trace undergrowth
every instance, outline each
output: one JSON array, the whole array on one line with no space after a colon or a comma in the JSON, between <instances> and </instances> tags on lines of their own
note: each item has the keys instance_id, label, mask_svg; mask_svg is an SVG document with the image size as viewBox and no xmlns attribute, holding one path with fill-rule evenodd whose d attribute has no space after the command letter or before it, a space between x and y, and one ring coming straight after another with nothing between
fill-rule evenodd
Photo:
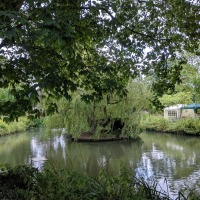
<instances>
[{"instance_id":1,"label":"undergrowth","mask_svg":"<svg viewBox=\"0 0 200 200\"><path fill-rule=\"evenodd\" d=\"M26 117L23 117L19 118L18 122L15 122L17 121L8 123L4 122L1 118L0 121L0 136L8 135L11 134L20 132L24 132L26 130L27 124L26 126L27 122L27 118Z\"/></svg>"},{"instance_id":2,"label":"undergrowth","mask_svg":"<svg viewBox=\"0 0 200 200\"><path fill-rule=\"evenodd\" d=\"M143 120L141 122L141 126L143 130L148 130L160 132L165 132L181 134L196 135L200 135L200 122L199 118L184 118L173 121L171 121L166 119L165 120L163 116L149 115L145 115L147 116L143 116Z\"/></svg>"},{"instance_id":3,"label":"undergrowth","mask_svg":"<svg viewBox=\"0 0 200 200\"><path fill-rule=\"evenodd\" d=\"M35 199L39 200L54 199L77 200L77 199L86 200L94 199L95 200L126 200L130 199L139 200L171 200L171 198L165 193L157 189L156 183L150 184L141 179L135 178L126 168L122 167L118 176L109 176L102 170L99 174L99 178L93 178L82 172L78 172L67 169L62 170L50 169L46 169L40 172L38 169L27 166L20 166L13 168L5 165L1 167L0 178L0 199L7 199L11 200L18 199ZM176 200L187 199L191 199L195 200L199 198L192 193L186 197L180 192Z\"/></svg>"},{"instance_id":4,"label":"undergrowth","mask_svg":"<svg viewBox=\"0 0 200 200\"><path fill-rule=\"evenodd\" d=\"M33 128L37 128L42 127L43 121L43 119L39 119L39 118L31 120L27 119L27 117L21 117L17 120L19 121L8 122L4 122L1 118L0 121L0 136L10 135L11 134L23 132L27 130L28 129Z\"/></svg>"}]
</instances>

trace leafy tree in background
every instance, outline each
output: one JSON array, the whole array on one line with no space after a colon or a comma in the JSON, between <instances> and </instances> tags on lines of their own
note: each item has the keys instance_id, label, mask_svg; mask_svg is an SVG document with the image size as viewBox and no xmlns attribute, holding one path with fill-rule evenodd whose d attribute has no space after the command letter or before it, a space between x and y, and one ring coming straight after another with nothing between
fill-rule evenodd
<instances>
[{"instance_id":1,"label":"leafy tree in background","mask_svg":"<svg viewBox=\"0 0 200 200\"><path fill-rule=\"evenodd\" d=\"M173 94L170 95L166 94L165 94L160 98L159 99L163 106L166 107L178 104L187 104L192 103L192 92L186 91L188 92L184 91L186 92L180 92Z\"/></svg>"},{"instance_id":2,"label":"leafy tree in background","mask_svg":"<svg viewBox=\"0 0 200 200\"><path fill-rule=\"evenodd\" d=\"M125 88L130 76L134 78L142 74L153 73L155 81L154 89L159 95L169 88L174 89L175 83L180 81L179 77L182 65L185 61L178 54L183 50L198 54L199 42L199 2L194 0L151 0L147 1L125 0L108 1L72 0L1 0L0 6L0 88L9 88L11 94L15 97L15 101L0 102L0 113L13 119L26 113L37 116L39 114L38 110L33 108L41 98L40 94L50 97L70 99L72 94L80 88L84 91L81 95L83 101L101 100L105 93L116 93L123 97L127 92ZM169 60L177 60L176 65L169 65ZM49 109L57 108L52 104Z\"/></svg>"},{"instance_id":3,"label":"leafy tree in background","mask_svg":"<svg viewBox=\"0 0 200 200\"><path fill-rule=\"evenodd\" d=\"M192 55L194 54L188 54L188 53L184 56L188 59L188 64L183 65L183 67L180 76L181 83L175 85L175 90L174 94L170 94L168 93L164 94L160 99L159 97L160 102L166 107L167 106L178 104L182 104L197 103L200 101L200 84L199 63L200 65L198 56Z\"/></svg>"}]
</instances>

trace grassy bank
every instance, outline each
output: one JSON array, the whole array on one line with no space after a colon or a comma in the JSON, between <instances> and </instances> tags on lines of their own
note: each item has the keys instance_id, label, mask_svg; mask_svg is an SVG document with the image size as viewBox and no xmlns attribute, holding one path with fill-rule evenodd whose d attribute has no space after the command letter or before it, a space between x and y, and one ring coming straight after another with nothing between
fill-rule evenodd
<instances>
[{"instance_id":1,"label":"grassy bank","mask_svg":"<svg viewBox=\"0 0 200 200\"><path fill-rule=\"evenodd\" d=\"M30 128L40 127L42 124L42 119L37 119L31 120L31 121L26 118L28 117L23 117L19 118L18 122L15 121L13 122L8 123L4 122L1 118L0 121L0 136L3 136L16 133L23 132Z\"/></svg>"},{"instance_id":2,"label":"grassy bank","mask_svg":"<svg viewBox=\"0 0 200 200\"><path fill-rule=\"evenodd\" d=\"M15 122L17 121L13 122L7 123L2 120L0 120L0 136L2 136L16 133L20 132L24 132L26 130L27 124L27 118L26 117L20 118L18 122Z\"/></svg>"},{"instance_id":3,"label":"grassy bank","mask_svg":"<svg viewBox=\"0 0 200 200\"><path fill-rule=\"evenodd\" d=\"M194 135L200 135L200 122L199 118L194 118L196 119L189 118L179 119L174 121L166 120L163 116L153 115L144 115L142 120L141 122L141 126L143 130L160 132L171 133L179 134Z\"/></svg>"},{"instance_id":4,"label":"grassy bank","mask_svg":"<svg viewBox=\"0 0 200 200\"><path fill-rule=\"evenodd\" d=\"M162 200L172 200L165 192L157 190L157 185L154 183L150 184L142 180L133 177L133 175L126 169L122 167L118 176L109 176L103 171L99 173L99 178L95 179L82 172L77 172L70 170L65 169L60 171L51 169L47 170L47 169L41 172L34 168L26 166L21 166L12 169L8 167L3 167L0 176L0 199L36 199L40 200L44 199L58 199L75 200L79 199L83 200L87 200L91 199L96 200L100 200L104 199L111 200L129 199L140 200ZM186 198L182 193L178 193L177 200L181 199L191 199L195 200L198 199L193 190L193 192Z\"/></svg>"}]
</instances>

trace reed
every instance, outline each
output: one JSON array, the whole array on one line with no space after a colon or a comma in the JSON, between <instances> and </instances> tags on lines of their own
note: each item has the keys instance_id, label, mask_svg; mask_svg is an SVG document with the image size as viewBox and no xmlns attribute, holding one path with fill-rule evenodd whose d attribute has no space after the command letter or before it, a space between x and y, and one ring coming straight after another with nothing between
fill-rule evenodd
<instances>
[{"instance_id":1,"label":"reed","mask_svg":"<svg viewBox=\"0 0 200 200\"><path fill-rule=\"evenodd\" d=\"M158 189L156 182L150 184L142 179L135 178L128 169L123 167L121 168L118 176L111 176L106 174L104 170L101 171L98 178L89 177L85 172L78 172L68 169L58 170L55 168L47 168L42 171L28 166L20 166L13 168L3 165L5 166L1 166L0 181L0 198L3 199L67 199L71 200L80 199L91 199L100 200L104 199L111 200L129 199L144 200L171 200L168 194L164 193ZM187 196L180 192L178 194L176 200L187 199L187 200L191 199L195 200L199 199L198 195L191 191Z\"/></svg>"}]
</instances>

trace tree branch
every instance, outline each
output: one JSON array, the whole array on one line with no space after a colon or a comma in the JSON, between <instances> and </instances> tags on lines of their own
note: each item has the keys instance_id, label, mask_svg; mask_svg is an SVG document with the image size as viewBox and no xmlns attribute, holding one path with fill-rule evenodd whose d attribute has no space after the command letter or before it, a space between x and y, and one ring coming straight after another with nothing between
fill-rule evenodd
<instances>
[{"instance_id":1,"label":"tree branch","mask_svg":"<svg viewBox=\"0 0 200 200\"><path fill-rule=\"evenodd\" d=\"M154 40L158 40L152 35L150 35L139 32L132 29L128 27L131 32L135 34L150 38ZM116 20L114 16L113 16L111 12L108 11L108 9L101 7L98 9L103 10L111 17L111 18ZM85 6L81 6L80 9L91 9L92 5L91 7ZM117 21L119 25L124 25L120 22L119 21L119 20ZM139 1L142 2L146 2L144 1ZM161 40L163 40L162 38Z\"/></svg>"}]
</instances>

